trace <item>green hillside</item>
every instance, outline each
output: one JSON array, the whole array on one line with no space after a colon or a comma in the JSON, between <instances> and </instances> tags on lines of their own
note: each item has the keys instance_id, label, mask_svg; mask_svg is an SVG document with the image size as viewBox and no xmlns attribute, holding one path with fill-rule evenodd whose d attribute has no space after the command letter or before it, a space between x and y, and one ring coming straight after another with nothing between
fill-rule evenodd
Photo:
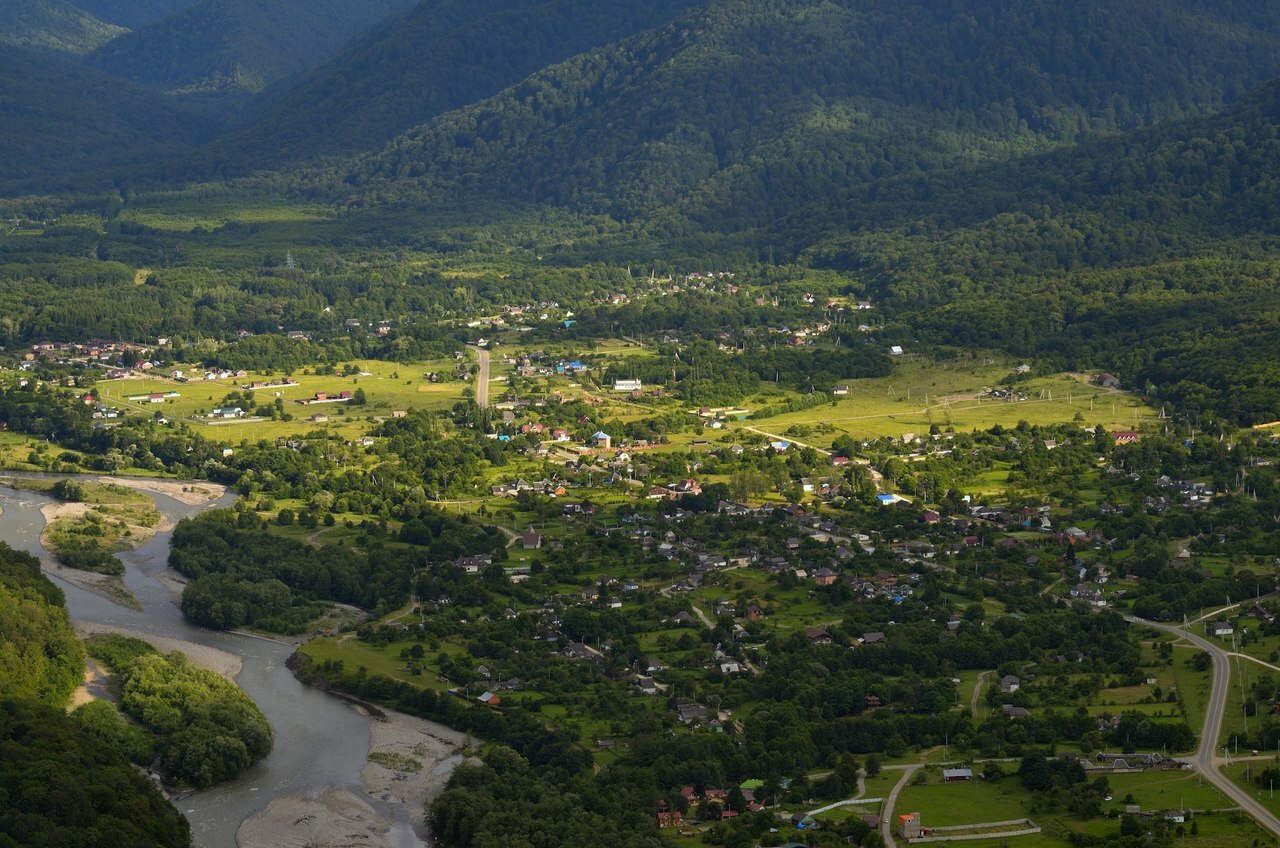
<instances>
[{"instance_id":1,"label":"green hillside","mask_svg":"<svg viewBox=\"0 0 1280 848\"><path fill-rule=\"evenodd\" d=\"M198 173L210 168L220 174L282 164L320 154L347 153L378 147L397 134L434 116L490 96L550 64L662 23L695 5L699 0L537 0L476 0L439 0L421 3L408 13L375 27L326 64L268 90L253 108L260 117L250 128L204 149L188 168Z\"/></svg>"},{"instance_id":2,"label":"green hillside","mask_svg":"<svg viewBox=\"0 0 1280 848\"><path fill-rule=\"evenodd\" d=\"M56 57L10 47L0 47L0 121L4 126L0 139L0 188L9 193L45 193L68 190L98 190L111 186L114 173L173 152L201 139L208 128L204 119L158 95Z\"/></svg>"},{"instance_id":3,"label":"green hillside","mask_svg":"<svg viewBox=\"0 0 1280 848\"><path fill-rule=\"evenodd\" d=\"M1181 121L1011 163L968 168L926 179L899 179L811 204L761 237L797 245L828 233L802 255L804 262L845 270L865 278L884 309L937 339L966 346L997 344L1020 355L1052 357L1065 367L1107 367L1136 385L1162 386L1160 397L1191 411L1213 410L1253 424L1280 416L1280 377L1275 360L1280 317L1278 207L1275 176L1280 170L1280 84L1270 82L1215 116Z\"/></svg>"},{"instance_id":4,"label":"green hillside","mask_svg":"<svg viewBox=\"0 0 1280 848\"><path fill-rule=\"evenodd\" d=\"M84 10L62 0L7 0L0 7L0 44L74 54L88 53L126 31L123 27L107 23Z\"/></svg>"},{"instance_id":5,"label":"green hillside","mask_svg":"<svg viewBox=\"0 0 1280 848\"><path fill-rule=\"evenodd\" d=\"M134 31L102 47L88 59L93 67L176 94L223 92L256 92L271 82L319 63L360 31L382 19L411 5L412 0L367 0L357 3L341 0L204 0Z\"/></svg>"},{"instance_id":6,"label":"green hillside","mask_svg":"<svg viewBox=\"0 0 1280 848\"><path fill-rule=\"evenodd\" d=\"M197 0L74 0L74 5L88 12L101 20L131 29L137 28L161 19L193 4Z\"/></svg>"},{"instance_id":7,"label":"green hillside","mask_svg":"<svg viewBox=\"0 0 1280 848\"><path fill-rule=\"evenodd\" d=\"M343 176L346 182L374 187L381 198L417 192L545 203L633 218L679 203L681 218L701 231L727 231L774 219L814 196L898 174L921 174L972 159L1000 158L1219 107L1250 86L1280 72L1280 9L1241 10L1199 0L1152 5L1138 2L1024 3L1012 9L997 0L894 0L888 3L742 0L713 3L668 25L552 66L494 97L436 118L354 165Z\"/></svg>"}]
</instances>

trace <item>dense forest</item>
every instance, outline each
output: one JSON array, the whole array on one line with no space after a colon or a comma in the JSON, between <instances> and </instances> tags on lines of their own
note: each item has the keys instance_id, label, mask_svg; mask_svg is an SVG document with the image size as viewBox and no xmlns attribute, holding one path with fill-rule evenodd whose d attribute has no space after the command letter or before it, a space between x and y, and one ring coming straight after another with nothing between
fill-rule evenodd
<instances>
[{"instance_id":1,"label":"dense forest","mask_svg":"<svg viewBox=\"0 0 1280 848\"><path fill-rule=\"evenodd\" d=\"M340 602L369 610L399 608L408 598L413 574L423 562L453 561L458 555L485 552L505 557L505 538L488 527L459 520L430 507L409 518L397 535L407 546L387 546L389 539L374 526L361 553L337 544L319 548L271 534L253 511L247 509L214 511L180 522L173 534L170 566L192 579L182 594L183 615L197 623L223 630L249 625L278 633L301 633L317 613L316 602ZM322 493L332 505L333 494ZM292 522L293 510L284 513Z\"/></svg>"},{"instance_id":2,"label":"dense forest","mask_svg":"<svg viewBox=\"0 0 1280 848\"><path fill-rule=\"evenodd\" d=\"M200 0L187 7L103 44L87 60L92 66L129 80L179 94L205 94L221 92L256 92L273 81L316 65L343 45L351 35L411 6L415 0L363 0L355 3L330 0L261 0L251 3L234 0Z\"/></svg>"},{"instance_id":3,"label":"dense forest","mask_svg":"<svg viewBox=\"0 0 1280 848\"><path fill-rule=\"evenodd\" d=\"M61 591L40 573L39 561L0 542L0 751L0 799L0 844L7 848L79 845L189 846L191 840L187 821L161 795L152 782L130 765L130 754L144 756L148 748L125 730L109 741L85 729L82 722L64 712L72 691L83 679L84 651L69 625ZM121 744L123 738L132 738L132 747Z\"/></svg>"},{"instance_id":4,"label":"dense forest","mask_svg":"<svg viewBox=\"0 0 1280 848\"><path fill-rule=\"evenodd\" d=\"M97 636L90 644L91 652L109 666L121 689L121 709L155 737L154 752L161 772L174 784L204 788L235 777L272 750L272 731L259 709L235 683L212 671L195 667L178 651L163 656L145 642L127 637ZM101 710L80 720L81 726L133 757L152 748L118 720L108 719ZM150 766L150 757L142 762Z\"/></svg>"}]
</instances>

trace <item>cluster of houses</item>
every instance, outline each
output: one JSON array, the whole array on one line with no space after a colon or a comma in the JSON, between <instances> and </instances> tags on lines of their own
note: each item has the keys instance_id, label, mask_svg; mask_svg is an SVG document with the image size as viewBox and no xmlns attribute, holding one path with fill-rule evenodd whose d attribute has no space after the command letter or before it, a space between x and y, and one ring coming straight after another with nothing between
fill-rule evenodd
<instances>
[{"instance_id":1,"label":"cluster of houses","mask_svg":"<svg viewBox=\"0 0 1280 848\"><path fill-rule=\"evenodd\" d=\"M23 362L33 362L39 358L58 364L108 363L118 360L127 352L135 354L139 359L137 367L141 370L151 370L159 364L144 357L153 349L149 346L134 343L106 340L92 340L85 342L44 342L31 345L30 351L22 355Z\"/></svg>"}]
</instances>

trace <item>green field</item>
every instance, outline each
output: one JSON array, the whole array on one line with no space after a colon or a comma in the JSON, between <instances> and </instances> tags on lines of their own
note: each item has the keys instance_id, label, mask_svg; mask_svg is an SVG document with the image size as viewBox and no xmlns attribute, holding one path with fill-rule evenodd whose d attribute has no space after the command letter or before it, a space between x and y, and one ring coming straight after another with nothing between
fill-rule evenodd
<instances>
[{"instance_id":1,"label":"green field","mask_svg":"<svg viewBox=\"0 0 1280 848\"><path fill-rule=\"evenodd\" d=\"M1117 819L1104 817L1083 820L1057 807L1047 807L1019 785L1016 777L1008 777L994 784L979 780L964 783L942 784L938 773L930 771L927 784L907 786L899 796L894 815L918 811L925 827L973 824L1029 817L1044 829L1037 835L965 841L965 845L994 847L1003 844L1017 848L1035 848L1068 845L1071 833L1087 833L1097 837L1118 832ZM1233 807L1219 792L1199 776L1187 771L1111 775L1107 777L1113 801L1104 803L1104 812L1121 813L1125 803L1137 803L1144 812L1180 809L1215 812L1196 815L1198 836L1182 835L1177 843L1200 848L1214 848L1250 844L1259 831L1256 825L1242 816L1221 813ZM1275 845L1275 840L1263 834L1259 845Z\"/></svg>"},{"instance_id":2,"label":"green field","mask_svg":"<svg viewBox=\"0 0 1280 848\"><path fill-rule=\"evenodd\" d=\"M1198 671L1184 662L1202 652L1198 648L1180 645L1174 647L1173 674L1181 702L1185 711L1189 727L1199 737L1204 724L1208 695L1212 679L1212 670Z\"/></svg>"},{"instance_id":3,"label":"green field","mask_svg":"<svg viewBox=\"0 0 1280 848\"><path fill-rule=\"evenodd\" d=\"M921 359L897 362L891 377L851 380L849 396L806 410L748 423L780 435L793 425L828 425L857 439L880 436L927 435L934 424L945 430L987 429L996 424L1011 428L1023 420L1033 425L1069 422L1079 413L1088 424L1102 424L1107 430L1134 429L1138 423L1158 415L1132 394L1105 390L1067 375L1033 379L1017 384L1016 388L1028 395L1028 400L1015 402L979 398L983 388L999 385L1017 363L1005 361L991 366L978 359L936 363Z\"/></svg>"},{"instance_id":4,"label":"green field","mask_svg":"<svg viewBox=\"0 0 1280 848\"><path fill-rule=\"evenodd\" d=\"M1015 777L992 783L979 780L943 784L937 770L929 769L929 781L923 785L908 784L899 794L893 816L918 811L925 827L936 826L968 825L984 822L1009 820L1028 816L1029 793L1022 789Z\"/></svg>"},{"instance_id":5,"label":"green field","mask_svg":"<svg viewBox=\"0 0 1280 848\"><path fill-rule=\"evenodd\" d=\"M369 432L375 418L389 417L394 410L447 409L461 399L466 382L429 383L425 378L426 372L452 370L452 360L405 364L368 360L355 363L370 376L351 375L342 377L300 373L291 374L299 385L262 389L253 393L263 414L278 396L283 403L285 413L294 416L292 421L239 419L213 420L201 416L222 405L224 397L253 381L269 382L284 375L277 373L251 373L242 379L178 382L162 377L105 381L96 384L101 402L119 407L128 414L149 415L158 414L196 426L209 438L230 442L297 436L320 428L337 438L351 439ZM311 398L320 391L332 395L363 388L367 398L364 407L345 403L299 404L294 401ZM125 399L133 396L177 391L180 395L155 404ZM309 418L317 413L329 419L318 424Z\"/></svg>"},{"instance_id":6,"label":"green field","mask_svg":"<svg viewBox=\"0 0 1280 848\"><path fill-rule=\"evenodd\" d=\"M203 199L198 200L175 200L123 210L119 219L154 229L177 233L189 233L197 229L214 230L231 223L248 226L268 224L293 224L329 220L335 216L332 210L321 206L290 204L275 201L245 202L220 202L216 200Z\"/></svg>"}]
</instances>

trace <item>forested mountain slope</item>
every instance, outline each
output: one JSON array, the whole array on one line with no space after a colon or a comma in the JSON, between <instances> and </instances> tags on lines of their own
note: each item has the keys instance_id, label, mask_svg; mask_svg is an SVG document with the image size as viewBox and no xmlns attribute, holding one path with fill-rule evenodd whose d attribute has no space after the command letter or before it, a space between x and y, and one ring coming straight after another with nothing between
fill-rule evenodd
<instances>
[{"instance_id":1,"label":"forested mountain slope","mask_svg":"<svg viewBox=\"0 0 1280 848\"><path fill-rule=\"evenodd\" d=\"M684 204L682 218L701 230L733 230L769 220L812 196L896 174L921 174L951 163L1031 150L1218 107L1254 84L1280 72L1280 9L1226 7L1204 0L1181 0L1156 6L1141 2L1007 3L1000 0L896 0L871 6L851 0L721 0L656 29L555 65L489 99L438 117L330 179L373 188L382 198L422 193L548 203L628 217L649 215L666 204Z\"/></svg>"},{"instance_id":2,"label":"forested mountain slope","mask_svg":"<svg viewBox=\"0 0 1280 848\"><path fill-rule=\"evenodd\" d=\"M440 114L495 94L546 66L662 23L702 1L693 0L424 0L408 13L373 28L332 60L294 80L289 80L265 92L254 108L260 119L247 130L210 146L186 167L197 173L233 174L328 153L347 153L379 147L395 135Z\"/></svg>"},{"instance_id":3,"label":"forested mountain slope","mask_svg":"<svg viewBox=\"0 0 1280 848\"><path fill-rule=\"evenodd\" d=\"M256 92L272 81L317 65L362 30L411 5L413 0L203 0L115 40L95 52L88 60L99 69L173 93Z\"/></svg>"},{"instance_id":4,"label":"forested mountain slope","mask_svg":"<svg viewBox=\"0 0 1280 848\"><path fill-rule=\"evenodd\" d=\"M1024 355L1051 358L1063 367L1104 367L1120 373L1127 383L1159 388L1159 396L1187 410L1215 410L1231 418L1256 423L1280 418L1280 376L1275 361L1280 339L1280 206L1276 182L1280 169L1280 81L1264 85L1215 116L1180 121L1013 162L959 169L927 178L897 178L837 197L816 200L776 226L745 238L795 246L819 241L800 255L805 262L844 270L864 278L885 312L910 321L931 339L968 346L996 345Z\"/></svg>"},{"instance_id":5,"label":"forested mountain slope","mask_svg":"<svg viewBox=\"0 0 1280 848\"><path fill-rule=\"evenodd\" d=\"M171 153L204 138L208 128L201 117L166 100L163 96L49 55L0 45L0 188L9 193L46 193L64 190L100 190L113 185L112 172Z\"/></svg>"},{"instance_id":6,"label":"forested mountain slope","mask_svg":"<svg viewBox=\"0 0 1280 848\"><path fill-rule=\"evenodd\" d=\"M195 3L198 0L74 0L74 5L107 22L131 29L135 29L163 18Z\"/></svg>"},{"instance_id":7,"label":"forested mountain slope","mask_svg":"<svg viewBox=\"0 0 1280 848\"><path fill-rule=\"evenodd\" d=\"M6 0L0 6L0 44L75 54L87 53L124 32L124 28L103 21L92 14L64 0Z\"/></svg>"}]
</instances>

